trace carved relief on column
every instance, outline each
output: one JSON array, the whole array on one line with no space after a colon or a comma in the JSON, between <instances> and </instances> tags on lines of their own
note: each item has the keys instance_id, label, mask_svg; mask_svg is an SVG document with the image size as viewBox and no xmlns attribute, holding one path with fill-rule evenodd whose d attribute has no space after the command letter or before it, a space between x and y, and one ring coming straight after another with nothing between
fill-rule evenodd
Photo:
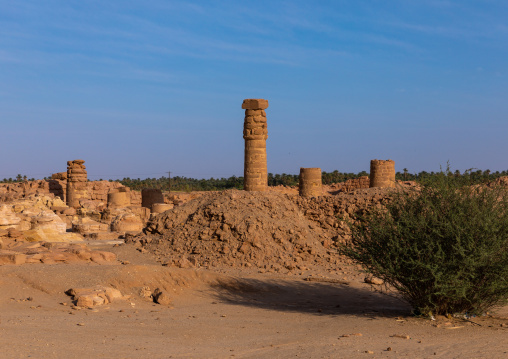
<instances>
[{"instance_id":1,"label":"carved relief on column","mask_svg":"<svg viewBox=\"0 0 508 359\"><path fill-rule=\"evenodd\" d=\"M268 106L268 101L263 99L247 99L243 101L242 107L245 111L244 127L243 136L245 140L244 184L244 190L249 191L266 191L268 184L267 162L266 147L266 140L268 137L266 112L264 111Z\"/></svg>"}]
</instances>

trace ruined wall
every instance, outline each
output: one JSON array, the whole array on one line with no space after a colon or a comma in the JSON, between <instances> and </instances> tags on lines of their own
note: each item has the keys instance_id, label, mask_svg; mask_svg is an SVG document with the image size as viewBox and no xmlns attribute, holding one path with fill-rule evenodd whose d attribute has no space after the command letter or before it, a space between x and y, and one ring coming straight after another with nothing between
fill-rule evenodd
<instances>
[{"instance_id":1,"label":"ruined wall","mask_svg":"<svg viewBox=\"0 0 508 359\"><path fill-rule=\"evenodd\" d=\"M35 181L28 181L13 183L4 183L0 184L0 202L8 202L16 199L25 197L30 195L41 194L49 194L49 183L44 180L37 180Z\"/></svg>"},{"instance_id":2,"label":"ruined wall","mask_svg":"<svg viewBox=\"0 0 508 359\"><path fill-rule=\"evenodd\" d=\"M5 184L0 184L0 202L9 202L18 199L25 198L31 195L47 195L52 194L60 198L65 201L65 194L67 191L67 180L52 179L50 180L39 180ZM109 192L115 189L123 187L121 183L117 182L101 181L89 181L84 183L83 192L83 196L79 200L80 207L90 205L93 207L101 206L106 206ZM128 191L129 195L130 205L135 206L141 206L141 193L138 191Z\"/></svg>"},{"instance_id":3,"label":"ruined wall","mask_svg":"<svg viewBox=\"0 0 508 359\"><path fill-rule=\"evenodd\" d=\"M340 189L343 192L349 192L360 189L366 189L370 187L370 180L368 176L362 176L362 177L351 179L348 180L343 183Z\"/></svg>"},{"instance_id":4,"label":"ruined wall","mask_svg":"<svg viewBox=\"0 0 508 359\"><path fill-rule=\"evenodd\" d=\"M395 187L395 164L393 160L371 160L370 169L370 187Z\"/></svg>"},{"instance_id":5,"label":"ruined wall","mask_svg":"<svg viewBox=\"0 0 508 359\"><path fill-rule=\"evenodd\" d=\"M322 182L322 176L320 168L300 168L299 183L299 192L300 196L307 197L317 197L323 195Z\"/></svg>"},{"instance_id":6,"label":"ruined wall","mask_svg":"<svg viewBox=\"0 0 508 359\"><path fill-rule=\"evenodd\" d=\"M268 137L266 113L264 110L268 107L268 101L263 99L244 99L242 106L245 112L243 136L245 140L244 182L244 190L249 191L266 191L268 184L266 141Z\"/></svg>"}]
</instances>

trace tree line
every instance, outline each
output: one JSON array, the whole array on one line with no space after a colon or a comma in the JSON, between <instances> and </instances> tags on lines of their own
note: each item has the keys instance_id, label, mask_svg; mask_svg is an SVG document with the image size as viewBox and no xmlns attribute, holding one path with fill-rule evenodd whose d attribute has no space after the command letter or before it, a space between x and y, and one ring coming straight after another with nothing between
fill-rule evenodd
<instances>
[{"instance_id":1,"label":"tree line","mask_svg":"<svg viewBox=\"0 0 508 359\"><path fill-rule=\"evenodd\" d=\"M140 190L144 188L153 188L160 189L164 191L206 191L230 189L234 188L243 189L243 177L232 176L228 178L218 178L200 179L177 176L169 178L164 176L159 178L133 179L128 177L116 181L134 190ZM508 170L491 172L490 170L475 170L471 169L461 173L458 169L454 172L449 171L445 172L450 176L461 177L467 178L469 182L477 184L487 182L503 176L508 176ZM334 183L339 183L356 178L369 175L365 170L358 173L339 172L337 169L331 172L322 171L322 182L326 185ZM282 173L278 174L268 173L268 186L297 186L299 182L299 175ZM396 172L396 180L424 182L431 180L443 172L430 172L422 171L418 173L410 173L404 168L402 172ZM15 178L4 178L0 183L13 183L26 181L27 177L20 174ZM35 179L31 178L30 181Z\"/></svg>"}]
</instances>

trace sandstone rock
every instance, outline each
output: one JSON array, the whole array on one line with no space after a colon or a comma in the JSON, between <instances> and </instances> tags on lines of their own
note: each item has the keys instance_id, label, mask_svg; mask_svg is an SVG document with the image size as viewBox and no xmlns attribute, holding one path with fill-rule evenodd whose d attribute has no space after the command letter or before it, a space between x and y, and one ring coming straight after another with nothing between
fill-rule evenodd
<instances>
[{"instance_id":1,"label":"sandstone rock","mask_svg":"<svg viewBox=\"0 0 508 359\"><path fill-rule=\"evenodd\" d=\"M161 305L165 305L167 306L171 304L171 300L169 296L166 292L161 290L160 288L156 288L152 295L153 297L154 302Z\"/></svg>"},{"instance_id":2,"label":"sandstone rock","mask_svg":"<svg viewBox=\"0 0 508 359\"><path fill-rule=\"evenodd\" d=\"M87 234L101 232L108 232L108 225L104 223L97 222L87 217L80 217L77 221L73 222L72 227L73 232L83 234Z\"/></svg>"},{"instance_id":3,"label":"sandstone rock","mask_svg":"<svg viewBox=\"0 0 508 359\"><path fill-rule=\"evenodd\" d=\"M262 99L245 99L242 104L242 109L248 109L253 110L260 109L264 110L264 109L268 108L268 100Z\"/></svg>"},{"instance_id":4,"label":"sandstone rock","mask_svg":"<svg viewBox=\"0 0 508 359\"><path fill-rule=\"evenodd\" d=\"M76 298L76 306L81 307L93 307L94 305L93 295L82 295Z\"/></svg>"},{"instance_id":5,"label":"sandstone rock","mask_svg":"<svg viewBox=\"0 0 508 359\"><path fill-rule=\"evenodd\" d=\"M115 232L100 232L98 233L91 233L89 236L90 239L95 240L116 240L119 238L119 234Z\"/></svg>"},{"instance_id":6,"label":"sandstone rock","mask_svg":"<svg viewBox=\"0 0 508 359\"><path fill-rule=\"evenodd\" d=\"M105 287L104 290L105 295L107 299L110 302L114 302L112 301L123 299L124 297L118 289L113 288L109 287Z\"/></svg>"},{"instance_id":7,"label":"sandstone rock","mask_svg":"<svg viewBox=\"0 0 508 359\"><path fill-rule=\"evenodd\" d=\"M76 306L83 307L89 307L97 306L110 303L117 300L121 300L127 298L122 295L120 291L114 288L110 287L98 286L88 288L72 288L66 291L65 293L73 298L76 302Z\"/></svg>"},{"instance_id":8,"label":"sandstone rock","mask_svg":"<svg viewBox=\"0 0 508 359\"><path fill-rule=\"evenodd\" d=\"M121 233L128 233L126 232L134 233L138 233L142 231L144 224L140 217L132 213L125 213L118 216L112 221L111 226L112 231L115 231Z\"/></svg>"},{"instance_id":9,"label":"sandstone rock","mask_svg":"<svg viewBox=\"0 0 508 359\"><path fill-rule=\"evenodd\" d=\"M63 214L67 216L72 216L76 215L76 209L75 209L71 207L69 207L65 208L62 212L62 214Z\"/></svg>"},{"instance_id":10,"label":"sandstone rock","mask_svg":"<svg viewBox=\"0 0 508 359\"><path fill-rule=\"evenodd\" d=\"M392 335L391 336L391 337L396 338L406 339L410 339L410 336L409 335L401 334L394 334Z\"/></svg>"},{"instance_id":11,"label":"sandstone rock","mask_svg":"<svg viewBox=\"0 0 508 359\"><path fill-rule=\"evenodd\" d=\"M20 265L25 263L26 261L26 255L24 254L12 253L13 254L8 253L6 254L0 254L0 265L9 264L16 265Z\"/></svg>"},{"instance_id":12,"label":"sandstone rock","mask_svg":"<svg viewBox=\"0 0 508 359\"><path fill-rule=\"evenodd\" d=\"M60 173L56 173L52 174L51 179L58 180L66 180L67 178L67 172L58 172Z\"/></svg>"},{"instance_id":13,"label":"sandstone rock","mask_svg":"<svg viewBox=\"0 0 508 359\"><path fill-rule=\"evenodd\" d=\"M384 281L382 279L371 276L369 276L364 278L364 282L373 285L380 285L384 284Z\"/></svg>"},{"instance_id":14,"label":"sandstone rock","mask_svg":"<svg viewBox=\"0 0 508 359\"><path fill-rule=\"evenodd\" d=\"M16 228L21 220L12 210L12 206L6 205L0 205L0 229Z\"/></svg>"},{"instance_id":15,"label":"sandstone rock","mask_svg":"<svg viewBox=\"0 0 508 359\"><path fill-rule=\"evenodd\" d=\"M92 251L90 254L90 259L94 262L98 263L102 263L109 262L109 263L116 262L116 256L114 253L102 251Z\"/></svg>"},{"instance_id":16,"label":"sandstone rock","mask_svg":"<svg viewBox=\"0 0 508 359\"><path fill-rule=\"evenodd\" d=\"M30 242L42 241L47 242L68 242L83 241L83 237L77 233L65 233L67 232L62 233L51 229L38 229L36 230L29 230L24 232L25 239Z\"/></svg>"},{"instance_id":17,"label":"sandstone rock","mask_svg":"<svg viewBox=\"0 0 508 359\"><path fill-rule=\"evenodd\" d=\"M66 233L66 225L59 216L54 213L46 210L39 213L31 219L31 230L40 230L57 233Z\"/></svg>"},{"instance_id":18,"label":"sandstone rock","mask_svg":"<svg viewBox=\"0 0 508 359\"><path fill-rule=\"evenodd\" d=\"M161 203L156 203L152 204L151 212L155 214L161 213L171 209L173 209L174 205L173 204Z\"/></svg>"}]
</instances>

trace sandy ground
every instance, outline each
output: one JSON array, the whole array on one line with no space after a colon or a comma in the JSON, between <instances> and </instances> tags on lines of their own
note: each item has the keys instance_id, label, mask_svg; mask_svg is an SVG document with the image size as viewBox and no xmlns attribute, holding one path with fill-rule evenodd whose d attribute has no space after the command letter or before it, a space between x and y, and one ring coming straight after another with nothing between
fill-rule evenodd
<instances>
[{"instance_id":1,"label":"sandy ground","mask_svg":"<svg viewBox=\"0 0 508 359\"><path fill-rule=\"evenodd\" d=\"M0 266L0 358L302 358L508 358L508 307L500 308L490 317L473 318L469 321L441 318L433 321L411 317L409 306L394 298L374 292L356 276L348 283L303 280L304 276L294 276L233 270L224 272L163 267L148 254L140 254L133 246L102 248L117 252L120 260L129 260L127 265L66 264L48 265ZM90 309L76 309L64 291L72 287L85 287L98 284L111 285L130 295L129 299ZM160 287L172 294L173 302L170 307L158 305L138 295L141 287Z\"/></svg>"}]
</instances>

